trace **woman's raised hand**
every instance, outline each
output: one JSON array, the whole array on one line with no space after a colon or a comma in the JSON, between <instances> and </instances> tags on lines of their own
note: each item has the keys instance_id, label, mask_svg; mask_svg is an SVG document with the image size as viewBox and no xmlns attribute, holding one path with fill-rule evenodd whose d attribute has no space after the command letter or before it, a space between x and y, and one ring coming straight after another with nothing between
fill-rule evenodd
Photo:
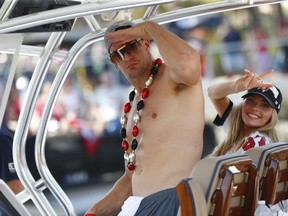
<instances>
[{"instance_id":1,"label":"woman's raised hand","mask_svg":"<svg viewBox=\"0 0 288 216\"><path fill-rule=\"evenodd\" d=\"M274 70L273 69L266 71L263 73L259 75L257 75L253 72L247 69L245 69L245 74L239 78L234 82L235 92L239 92L247 90L253 88L257 87L265 89L268 88L272 87L272 84L262 81L262 78L272 73L273 73Z\"/></svg>"}]
</instances>

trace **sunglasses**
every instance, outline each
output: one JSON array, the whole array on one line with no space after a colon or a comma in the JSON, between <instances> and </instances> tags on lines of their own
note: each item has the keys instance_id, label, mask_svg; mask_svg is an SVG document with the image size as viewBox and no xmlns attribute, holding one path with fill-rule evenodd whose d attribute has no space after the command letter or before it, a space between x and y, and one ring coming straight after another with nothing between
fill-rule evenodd
<instances>
[{"instance_id":1,"label":"sunglasses","mask_svg":"<svg viewBox=\"0 0 288 216\"><path fill-rule=\"evenodd\" d=\"M140 45L140 41L144 40L142 38L138 38L138 39L133 40L127 43L115 51L110 54L109 56L111 60L111 61L115 62L119 62L123 60L124 60L125 56L126 53L130 54L131 52L135 52L138 48Z\"/></svg>"}]
</instances>

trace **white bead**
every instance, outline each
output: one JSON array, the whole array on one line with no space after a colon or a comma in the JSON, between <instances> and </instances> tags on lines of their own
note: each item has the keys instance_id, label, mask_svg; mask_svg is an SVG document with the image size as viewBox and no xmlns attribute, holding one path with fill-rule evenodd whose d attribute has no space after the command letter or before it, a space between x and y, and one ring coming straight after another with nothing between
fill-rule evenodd
<instances>
[{"instance_id":1,"label":"white bead","mask_svg":"<svg viewBox=\"0 0 288 216\"><path fill-rule=\"evenodd\" d=\"M122 125L122 126L126 125L127 121L127 117L124 113L123 116L122 116L120 121Z\"/></svg>"},{"instance_id":2,"label":"white bead","mask_svg":"<svg viewBox=\"0 0 288 216\"><path fill-rule=\"evenodd\" d=\"M129 154L125 152L124 155L124 159L127 161L129 158Z\"/></svg>"},{"instance_id":3,"label":"white bead","mask_svg":"<svg viewBox=\"0 0 288 216\"><path fill-rule=\"evenodd\" d=\"M136 113L135 114L133 117L134 124L138 124L140 122L141 118L141 117L138 112Z\"/></svg>"},{"instance_id":4,"label":"white bead","mask_svg":"<svg viewBox=\"0 0 288 216\"><path fill-rule=\"evenodd\" d=\"M133 162L135 159L135 154L133 150L129 155L129 162Z\"/></svg>"},{"instance_id":5,"label":"white bead","mask_svg":"<svg viewBox=\"0 0 288 216\"><path fill-rule=\"evenodd\" d=\"M150 76L146 82L145 85L146 83L146 87L148 87L152 84L153 80L153 76Z\"/></svg>"}]
</instances>

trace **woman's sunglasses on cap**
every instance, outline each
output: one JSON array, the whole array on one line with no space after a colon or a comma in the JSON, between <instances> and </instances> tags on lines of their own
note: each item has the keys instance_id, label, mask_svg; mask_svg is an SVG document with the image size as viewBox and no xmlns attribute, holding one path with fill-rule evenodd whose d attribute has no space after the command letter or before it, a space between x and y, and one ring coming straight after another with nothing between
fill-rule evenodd
<instances>
[{"instance_id":1,"label":"woman's sunglasses on cap","mask_svg":"<svg viewBox=\"0 0 288 216\"><path fill-rule=\"evenodd\" d=\"M138 48L140 43L139 42L143 40L142 38L138 38L138 39L133 40L127 43L115 51L110 54L109 53L110 60L114 62L118 62L124 60L125 56L126 53L130 54L132 52L136 51Z\"/></svg>"}]
</instances>

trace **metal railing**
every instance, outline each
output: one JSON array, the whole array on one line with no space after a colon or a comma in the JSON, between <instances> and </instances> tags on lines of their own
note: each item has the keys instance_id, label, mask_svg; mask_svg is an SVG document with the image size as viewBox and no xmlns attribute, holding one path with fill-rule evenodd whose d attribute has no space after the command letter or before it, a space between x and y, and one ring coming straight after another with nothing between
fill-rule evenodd
<instances>
[{"instance_id":1,"label":"metal railing","mask_svg":"<svg viewBox=\"0 0 288 216\"><path fill-rule=\"evenodd\" d=\"M105 29L95 17L95 15L100 15L105 13L121 11L137 8L147 8L143 17L133 21L139 23L145 20L153 20L161 24L168 23L195 16L201 16L239 9L254 7L265 4L274 4L284 2L288 0L235 0L221 1L183 8L179 8L167 12L159 13L158 6L172 3L176 5L180 1L166 0L129 0L111 1L100 4L94 1L87 2L83 1L82 4L68 7L55 9L10 19L7 18L13 9L17 1L11 0L6 0L0 11L0 34L8 34L12 32L19 31L36 26L73 19L83 18L91 32L81 38L67 51L59 51L60 46L66 33L67 32L55 32L51 34L44 47L39 47L23 45L19 50L20 55L35 56L39 56L39 60L35 68L25 97L15 133L13 147L13 156L17 173L25 188L17 197L23 202L31 199L42 215L56 215L56 213L43 192L46 188L51 192L63 208L65 215L76 215L75 211L70 201L62 189L57 183L50 172L47 165L45 155L45 141L47 134L47 125L65 80L69 73L73 64L83 49L92 44L103 40L103 36ZM53 59L57 57L61 59L62 63L53 81L36 136L35 149L35 159L38 171L41 177L38 181L34 179L28 168L25 154L26 142L29 127L37 99L45 76ZM1 52L13 53L13 51L6 49Z\"/></svg>"}]
</instances>

